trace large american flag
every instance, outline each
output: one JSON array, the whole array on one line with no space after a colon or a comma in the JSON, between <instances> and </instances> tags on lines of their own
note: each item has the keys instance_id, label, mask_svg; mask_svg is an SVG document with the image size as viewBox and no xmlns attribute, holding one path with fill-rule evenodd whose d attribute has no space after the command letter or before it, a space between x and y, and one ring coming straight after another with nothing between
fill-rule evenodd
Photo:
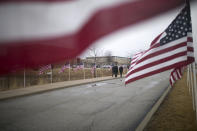
<instances>
[{"instance_id":1,"label":"large american flag","mask_svg":"<svg viewBox=\"0 0 197 131\"><path fill-rule=\"evenodd\" d=\"M74 58L84 51L88 46L97 40L106 35L124 27L138 23L144 20L179 6L184 3L184 0L168 0L170 1L162 0L1 0L0 5L0 74L9 72L13 70L21 69L25 67L37 67L41 65L45 65L52 63L59 62L66 59L70 59Z\"/></svg>"},{"instance_id":2,"label":"large american flag","mask_svg":"<svg viewBox=\"0 0 197 131\"><path fill-rule=\"evenodd\" d=\"M189 5L186 5L172 22L163 33L158 36L151 44L150 48L141 54L140 55L135 62L130 64L132 64L126 76L125 83L127 84L134 81L156 74L161 72L179 67L181 67L193 62L194 60L193 51L193 47L192 32L191 23L190 10Z\"/></svg>"}]
</instances>

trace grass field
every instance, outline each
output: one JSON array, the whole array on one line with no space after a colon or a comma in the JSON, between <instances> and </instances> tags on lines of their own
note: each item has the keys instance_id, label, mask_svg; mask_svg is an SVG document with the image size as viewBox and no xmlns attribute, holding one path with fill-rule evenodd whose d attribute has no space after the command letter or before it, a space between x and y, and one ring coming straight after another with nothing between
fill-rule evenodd
<instances>
[{"instance_id":1,"label":"grass field","mask_svg":"<svg viewBox=\"0 0 197 131\"><path fill-rule=\"evenodd\" d=\"M175 84L170 92L167 97L161 105L158 110L153 116L151 120L148 124L144 131L197 131L197 122L195 118L195 111L193 110L192 101L192 97L189 92L189 90L186 83L186 73L185 73L182 79L176 82L176 84Z\"/></svg>"}]
</instances>

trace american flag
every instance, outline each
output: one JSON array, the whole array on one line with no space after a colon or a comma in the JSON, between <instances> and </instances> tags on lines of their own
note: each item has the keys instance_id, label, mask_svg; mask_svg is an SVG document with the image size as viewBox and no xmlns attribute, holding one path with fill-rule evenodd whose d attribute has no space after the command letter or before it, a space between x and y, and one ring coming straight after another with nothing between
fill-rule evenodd
<instances>
[{"instance_id":1,"label":"american flag","mask_svg":"<svg viewBox=\"0 0 197 131\"><path fill-rule=\"evenodd\" d=\"M48 64L48 65L41 67L39 71L39 75L43 74L46 70L48 70L52 68L51 64Z\"/></svg>"},{"instance_id":2,"label":"american flag","mask_svg":"<svg viewBox=\"0 0 197 131\"><path fill-rule=\"evenodd\" d=\"M125 81L125 84L153 75L164 71L184 66L190 63L194 62L193 49L192 31L191 24L190 10L189 5L186 5L178 15L172 22L164 32L157 37L156 38L151 44L150 48L143 53L142 54L137 60L127 73Z\"/></svg>"},{"instance_id":3,"label":"american flag","mask_svg":"<svg viewBox=\"0 0 197 131\"><path fill-rule=\"evenodd\" d=\"M74 58L84 51L91 44L102 37L120 29L137 23L179 6L184 3L184 0L172 0L168 1L164 0L139 0L135 1L123 0L1 0L0 5L0 16L0 68L0 74L9 72L13 70L21 69L25 67L37 67L40 65L44 65Z\"/></svg>"},{"instance_id":4,"label":"american flag","mask_svg":"<svg viewBox=\"0 0 197 131\"><path fill-rule=\"evenodd\" d=\"M96 69L96 65L94 65L91 69L91 73L94 74L94 70Z\"/></svg>"},{"instance_id":5,"label":"american flag","mask_svg":"<svg viewBox=\"0 0 197 131\"><path fill-rule=\"evenodd\" d=\"M110 70L112 70L112 66L110 64L109 69Z\"/></svg>"},{"instance_id":6,"label":"american flag","mask_svg":"<svg viewBox=\"0 0 197 131\"><path fill-rule=\"evenodd\" d=\"M79 64L81 65L77 65L75 69L74 67L74 71L81 70L79 69L84 69L84 64Z\"/></svg>"},{"instance_id":7,"label":"american flag","mask_svg":"<svg viewBox=\"0 0 197 131\"><path fill-rule=\"evenodd\" d=\"M65 69L69 69L70 68L70 64L69 64L62 66L61 70L58 72L60 73L64 72Z\"/></svg>"},{"instance_id":8,"label":"american flag","mask_svg":"<svg viewBox=\"0 0 197 131\"><path fill-rule=\"evenodd\" d=\"M171 87L177 80L181 79L182 76L184 71L185 67L178 67L174 69L173 70L170 75L170 81Z\"/></svg>"},{"instance_id":9,"label":"american flag","mask_svg":"<svg viewBox=\"0 0 197 131\"><path fill-rule=\"evenodd\" d=\"M81 64L77 67L80 69L84 69L84 64Z\"/></svg>"}]
</instances>

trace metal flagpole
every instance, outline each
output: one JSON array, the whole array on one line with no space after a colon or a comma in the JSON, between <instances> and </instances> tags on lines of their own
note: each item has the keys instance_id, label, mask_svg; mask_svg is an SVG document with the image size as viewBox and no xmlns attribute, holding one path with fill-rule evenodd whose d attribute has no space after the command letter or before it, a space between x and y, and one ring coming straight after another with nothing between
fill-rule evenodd
<instances>
[{"instance_id":1,"label":"metal flagpole","mask_svg":"<svg viewBox=\"0 0 197 131\"><path fill-rule=\"evenodd\" d=\"M26 86L26 73L24 68L24 89Z\"/></svg>"},{"instance_id":2,"label":"metal flagpole","mask_svg":"<svg viewBox=\"0 0 197 131\"><path fill-rule=\"evenodd\" d=\"M197 89L196 85L197 87L196 82L196 73L195 66L195 62L191 65L193 65L193 78L194 86L194 90L195 94L194 92L195 96L195 101L196 109L195 107L196 111L196 120L197 118Z\"/></svg>"},{"instance_id":3,"label":"metal flagpole","mask_svg":"<svg viewBox=\"0 0 197 131\"><path fill-rule=\"evenodd\" d=\"M190 63L189 68L189 81L192 91L192 100L193 106L193 110L195 110L195 94L193 86L192 73L192 68Z\"/></svg>"},{"instance_id":4,"label":"metal flagpole","mask_svg":"<svg viewBox=\"0 0 197 131\"><path fill-rule=\"evenodd\" d=\"M52 64L51 66L51 85L53 81L53 73Z\"/></svg>"},{"instance_id":5,"label":"metal flagpole","mask_svg":"<svg viewBox=\"0 0 197 131\"><path fill-rule=\"evenodd\" d=\"M94 78L94 67L92 67L91 70L92 78Z\"/></svg>"},{"instance_id":6,"label":"metal flagpole","mask_svg":"<svg viewBox=\"0 0 197 131\"><path fill-rule=\"evenodd\" d=\"M192 96L191 89L190 79L189 74L190 76L189 71L189 65L187 65L187 86L189 89L190 96L191 94Z\"/></svg>"},{"instance_id":7,"label":"metal flagpole","mask_svg":"<svg viewBox=\"0 0 197 131\"><path fill-rule=\"evenodd\" d=\"M69 82L70 80L70 60L69 62Z\"/></svg>"},{"instance_id":8,"label":"metal flagpole","mask_svg":"<svg viewBox=\"0 0 197 131\"><path fill-rule=\"evenodd\" d=\"M102 67L101 69L100 67L101 77L103 77Z\"/></svg>"},{"instance_id":9,"label":"metal flagpole","mask_svg":"<svg viewBox=\"0 0 197 131\"><path fill-rule=\"evenodd\" d=\"M190 73L189 72L190 76L190 82L192 89L193 87L193 82L192 69L192 65L190 63L189 67Z\"/></svg>"},{"instance_id":10,"label":"metal flagpole","mask_svg":"<svg viewBox=\"0 0 197 131\"><path fill-rule=\"evenodd\" d=\"M83 68L84 78L85 80L85 66L83 62Z\"/></svg>"},{"instance_id":11,"label":"metal flagpole","mask_svg":"<svg viewBox=\"0 0 197 131\"><path fill-rule=\"evenodd\" d=\"M97 68L95 63L95 73L97 79Z\"/></svg>"},{"instance_id":12,"label":"metal flagpole","mask_svg":"<svg viewBox=\"0 0 197 131\"><path fill-rule=\"evenodd\" d=\"M189 74L190 76L189 71L189 66L187 66L187 87L189 88L189 92L191 96L191 88L189 78L190 80Z\"/></svg>"}]
</instances>

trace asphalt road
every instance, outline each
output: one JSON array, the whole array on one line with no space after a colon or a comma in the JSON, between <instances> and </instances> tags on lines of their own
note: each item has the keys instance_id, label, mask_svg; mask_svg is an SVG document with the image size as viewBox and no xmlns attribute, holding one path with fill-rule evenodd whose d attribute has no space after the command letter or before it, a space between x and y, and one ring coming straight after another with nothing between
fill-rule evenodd
<instances>
[{"instance_id":1,"label":"asphalt road","mask_svg":"<svg viewBox=\"0 0 197 131\"><path fill-rule=\"evenodd\" d=\"M164 73L157 75L141 80L132 83L125 87L121 79L110 80L78 86L70 88L66 88L58 90L28 96L24 97L7 100L0 101L0 130L5 131L117 131L134 130L145 115L151 108L168 86L169 82L169 72L164 72Z\"/></svg>"}]
</instances>

